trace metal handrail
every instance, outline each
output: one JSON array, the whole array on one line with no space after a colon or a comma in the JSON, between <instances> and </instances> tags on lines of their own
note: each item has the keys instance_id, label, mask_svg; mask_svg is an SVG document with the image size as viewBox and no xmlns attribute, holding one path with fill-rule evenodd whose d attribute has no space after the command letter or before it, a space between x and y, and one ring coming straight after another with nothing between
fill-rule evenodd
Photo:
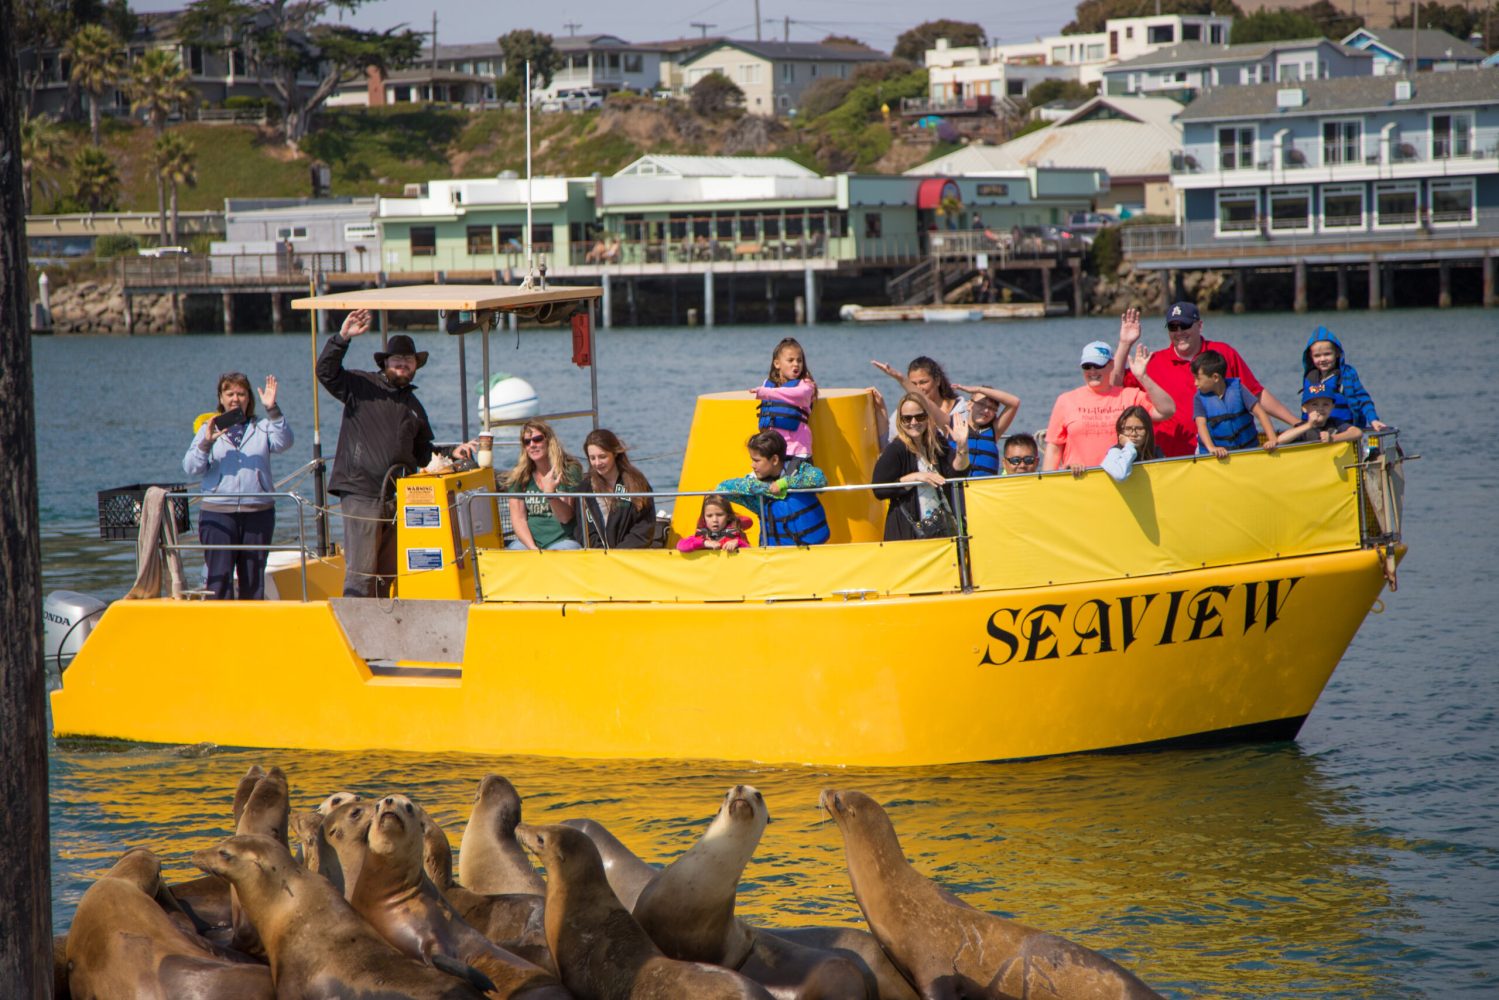
<instances>
[{"instance_id":1,"label":"metal handrail","mask_svg":"<svg viewBox=\"0 0 1499 1000\"><path fill-rule=\"evenodd\" d=\"M298 545L245 545L241 544L211 545L184 543L169 544L162 541L161 545L164 551L295 551L300 553L301 601L308 602L307 564L308 554L306 539L305 509L310 502L294 492L234 493L174 492L170 495L201 501L206 499L225 500L230 498L241 499L289 499L296 504L297 512Z\"/></svg>"}]
</instances>

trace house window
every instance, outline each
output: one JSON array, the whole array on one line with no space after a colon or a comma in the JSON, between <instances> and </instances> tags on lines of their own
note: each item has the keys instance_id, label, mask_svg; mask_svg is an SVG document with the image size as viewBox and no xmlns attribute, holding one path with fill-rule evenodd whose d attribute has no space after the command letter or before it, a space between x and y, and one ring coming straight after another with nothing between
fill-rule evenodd
<instances>
[{"instance_id":1,"label":"house window","mask_svg":"<svg viewBox=\"0 0 1499 1000\"><path fill-rule=\"evenodd\" d=\"M1067 50L1065 46L1053 46L1051 54L1051 62L1054 64L1065 64L1067 61Z\"/></svg>"},{"instance_id":2,"label":"house window","mask_svg":"<svg viewBox=\"0 0 1499 1000\"><path fill-rule=\"evenodd\" d=\"M1125 36L1126 40L1133 40L1133 27L1128 25L1125 29Z\"/></svg>"},{"instance_id":3,"label":"house window","mask_svg":"<svg viewBox=\"0 0 1499 1000\"><path fill-rule=\"evenodd\" d=\"M639 53L625 53L623 59L624 71L628 73L639 73L643 71L643 56Z\"/></svg>"},{"instance_id":4,"label":"house window","mask_svg":"<svg viewBox=\"0 0 1499 1000\"><path fill-rule=\"evenodd\" d=\"M1475 223L1475 184L1473 178L1455 179L1434 179L1429 182L1429 200L1432 226L1471 225Z\"/></svg>"},{"instance_id":5,"label":"house window","mask_svg":"<svg viewBox=\"0 0 1499 1000\"><path fill-rule=\"evenodd\" d=\"M1360 185L1345 185L1343 186L1327 186L1322 189L1322 229L1329 230L1363 229L1365 225L1364 187Z\"/></svg>"},{"instance_id":6,"label":"house window","mask_svg":"<svg viewBox=\"0 0 1499 1000\"><path fill-rule=\"evenodd\" d=\"M1282 64L1278 67L1278 79L1282 82L1295 82L1300 80L1300 72L1299 67L1295 64L1288 63Z\"/></svg>"},{"instance_id":7,"label":"house window","mask_svg":"<svg viewBox=\"0 0 1499 1000\"><path fill-rule=\"evenodd\" d=\"M729 213L715 215L714 225L716 239L721 240L733 241L734 237L734 216Z\"/></svg>"},{"instance_id":8,"label":"house window","mask_svg":"<svg viewBox=\"0 0 1499 1000\"><path fill-rule=\"evenodd\" d=\"M1085 54L1085 61L1102 61L1105 57L1105 47L1102 43L1086 45Z\"/></svg>"},{"instance_id":9,"label":"house window","mask_svg":"<svg viewBox=\"0 0 1499 1000\"><path fill-rule=\"evenodd\" d=\"M1167 24L1147 27L1147 39L1150 44L1171 44L1175 42L1174 25Z\"/></svg>"},{"instance_id":10,"label":"house window","mask_svg":"<svg viewBox=\"0 0 1499 1000\"><path fill-rule=\"evenodd\" d=\"M517 224L500 224L496 226L497 234L497 243L502 252L519 252L523 250L524 226Z\"/></svg>"},{"instance_id":11,"label":"house window","mask_svg":"<svg viewBox=\"0 0 1499 1000\"><path fill-rule=\"evenodd\" d=\"M790 238L803 236L805 217L800 214L787 214L785 217L785 225L784 229L786 237Z\"/></svg>"},{"instance_id":12,"label":"house window","mask_svg":"<svg viewBox=\"0 0 1499 1000\"><path fill-rule=\"evenodd\" d=\"M1209 32L1209 37L1210 43L1215 45L1222 44L1223 40L1223 34L1222 25L1210 25Z\"/></svg>"},{"instance_id":13,"label":"house window","mask_svg":"<svg viewBox=\"0 0 1499 1000\"><path fill-rule=\"evenodd\" d=\"M435 255L435 227L411 227L410 232L410 254L414 257Z\"/></svg>"},{"instance_id":14,"label":"house window","mask_svg":"<svg viewBox=\"0 0 1499 1000\"><path fill-rule=\"evenodd\" d=\"M467 227L467 250L469 255L487 255L493 253L494 247L492 226L487 225L477 226L471 225Z\"/></svg>"},{"instance_id":15,"label":"house window","mask_svg":"<svg viewBox=\"0 0 1499 1000\"><path fill-rule=\"evenodd\" d=\"M1239 235L1252 234L1258 232L1258 192L1253 190L1230 191L1217 192L1217 207L1216 226L1218 235Z\"/></svg>"},{"instance_id":16,"label":"house window","mask_svg":"<svg viewBox=\"0 0 1499 1000\"><path fill-rule=\"evenodd\" d=\"M639 214L628 214L623 217L622 227L624 240L630 242L640 242L645 238L644 229L644 216Z\"/></svg>"},{"instance_id":17,"label":"house window","mask_svg":"<svg viewBox=\"0 0 1499 1000\"><path fill-rule=\"evenodd\" d=\"M835 238L842 238L848 234L848 214L846 210L837 210L827 214L828 236Z\"/></svg>"},{"instance_id":18,"label":"house window","mask_svg":"<svg viewBox=\"0 0 1499 1000\"><path fill-rule=\"evenodd\" d=\"M276 232L277 240L295 242L307 239L308 233L306 226L279 227Z\"/></svg>"},{"instance_id":19,"label":"house window","mask_svg":"<svg viewBox=\"0 0 1499 1000\"><path fill-rule=\"evenodd\" d=\"M621 55L615 51L607 54L607 66L609 70L616 72L620 71L621 63Z\"/></svg>"},{"instance_id":20,"label":"house window","mask_svg":"<svg viewBox=\"0 0 1499 1000\"><path fill-rule=\"evenodd\" d=\"M780 219L778 215L771 214L767 214L762 217L764 225L764 237L773 239L779 238L781 233L780 226Z\"/></svg>"},{"instance_id":21,"label":"house window","mask_svg":"<svg viewBox=\"0 0 1499 1000\"><path fill-rule=\"evenodd\" d=\"M668 224L669 238L675 241L679 241L687 238L690 216L679 214L669 216Z\"/></svg>"},{"instance_id":22,"label":"house window","mask_svg":"<svg viewBox=\"0 0 1499 1000\"><path fill-rule=\"evenodd\" d=\"M1201 24L1184 23L1182 26L1182 41L1201 41Z\"/></svg>"},{"instance_id":23,"label":"house window","mask_svg":"<svg viewBox=\"0 0 1499 1000\"><path fill-rule=\"evenodd\" d=\"M531 240L533 248L550 250L553 238L553 229L551 224L533 224L531 228Z\"/></svg>"},{"instance_id":24,"label":"house window","mask_svg":"<svg viewBox=\"0 0 1499 1000\"><path fill-rule=\"evenodd\" d=\"M787 83L794 82L795 77L794 68L794 64L788 63L784 63L781 68L781 77L783 83Z\"/></svg>"},{"instance_id":25,"label":"house window","mask_svg":"<svg viewBox=\"0 0 1499 1000\"><path fill-rule=\"evenodd\" d=\"M1219 165L1221 170L1248 169L1254 167L1254 128L1227 127L1218 129Z\"/></svg>"},{"instance_id":26,"label":"house window","mask_svg":"<svg viewBox=\"0 0 1499 1000\"><path fill-rule=\"evenodd\" d=\"M1431 158L1436 159L1447 159L1455 157L1468 157L1471 153L1472 115L1465 114L1441 114L1431 116Z\"/></svg>"},{"instance_id":27,"label":"house window","mask_svg":"<svg viewBox=\"0 0 1499 1000\"><path fill-rule=\"evenodd\" d=\"M819 67L815 62L809 65L809 73L812 78L818 77Z\"/></svg>"},{"instance_id":28,"label":"house window","mask_svg":"<svg viewBox=\"0 0 1499 1000\"><path fill-rule=\"evenodd\" d=\"M1271 190L1268 199L1271 230L1277 232L1309 232L1311 228L1311 203L1310 190L1306 188Z\"/></svg>"},{"instance_id":29,"label":"house window","mask_svg":"<svg viewBox=\"0 0 1499 1000\"><path fill-rule=\"evenodd\" d=\"M748 84L758 84L760 81L760 64L741 64L738 68L741 82Z\"/></svg>"},{"instance_id":30,"label":"house window","mask_svg":"<svg viewBox=\"0 0 1499 1000\"><path fill-rule=\"evenodd\" d=\"M1376 183L1374 195L1376 228L1412 228L1417 225L1419 217L1418 198L1419 182L1400 183Z\"/></svg>"},{"instance_id":31,"label":"house window","mask_svg":"<svg viewBox=\"0 0 1499 1000\"><path fill-rule=\"evenodd\" d=\"M1018 79L1006 79L1006 95L1012 97L1020 97L1024 96L1025 90L1025 81Z\"/></svg>"},{"instance_id":32,"label":"house window","mask_svg":"<svg viewBox=\"0 0 1499 1000\"><path fill-rule=\"evenodd\" d=\"M1362 123L1358 120L1324 121L1322 128L1323 138L1322 161L1324 165L1345 164L1356 164L1362 162Z\"/></svg>"},{"instance_id":33,"label":"house window","mask_svg":"<svg viewBox=\"0 0 1499 1000\"><path fill-rule=\"evenodd\" d=\"M738 222L740 237L744 239L754 239L758 237L759 227L759 220L757 216L751 213L740 213Z\"/></svg>"}]
</instances>

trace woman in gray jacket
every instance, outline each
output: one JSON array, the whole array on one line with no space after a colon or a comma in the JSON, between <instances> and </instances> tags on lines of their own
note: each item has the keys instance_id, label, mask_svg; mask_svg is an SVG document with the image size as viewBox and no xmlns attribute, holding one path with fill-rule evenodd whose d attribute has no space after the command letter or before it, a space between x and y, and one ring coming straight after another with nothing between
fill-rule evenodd
<instances>
[{"instance_id":1,"label":"woman in gray jacket","mask_svg":"<svg viewBox=\"0 0 1499 1000\"><path fill-rule=\"evenodd\" d=\"M187 475L202 477L201 492L206 493L199 516L199 538L203 545L270 545L275 525L274 501L270 497L245 496L274 490L269 456L292 447L293 435L276 402L277 386L275 376L267 376L265 387L258 392L267 416L255 418L254 394L246 374L227 371L217 381L219 419L205 420L182 460ZM241 600L263 599L266 551L212 549L206 552L207 586L214 599L232 599L237 595ZM240 419L222 419L222 414L237 414Z\"/></svg>"}]
</instances>

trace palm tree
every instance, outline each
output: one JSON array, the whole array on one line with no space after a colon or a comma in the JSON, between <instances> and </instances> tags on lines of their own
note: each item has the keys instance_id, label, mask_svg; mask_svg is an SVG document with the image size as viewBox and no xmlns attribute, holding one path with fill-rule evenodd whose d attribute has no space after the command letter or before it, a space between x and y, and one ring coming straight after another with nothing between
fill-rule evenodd
<instances>
[{"instance_id":1,"label":"palm tree","mask_svg":"<svg viewBox=\"0 0 1499 1000\"><path fill-rule=\"evenodd\" d=\"M97 24L89 24L82 27L74 34L65 49L65 54L70 62L70 79L89 95L91 137L94 147L100 146L100 101L104 93L118 83L123 73L123 43L106 28Z\"/></svg>"},{"instance_id":2,"label":"palm tree","mask_svg":"<svg viewBox=\"0 0 1499 1000\"><path fill-rule=\"evenodd\" d=\"M120 182L114 163L102 150L89 146L82 148L74 158L71 169L75 194L79 201L88 205L90 210L96 212L112 208L117 199Z\"/></svg>"},{"instance_id":3,"label":"palm tree","mask_svg":"<svg viewBox=\"0 0 1499 1000\"><path fill-rule=\"evenodd\" d=\"M21 124L22 177L24 209L27 213L31 213L33 181L37 170L58 170L67 164L64 154L65 136L54 120L46 115L34 117L26 114ZM50 181L44 181L43 186L56 187Z\"/></svg>"},{"instance_id":4,"label":"palm tree","mask_svg":"<svg viewBox=\"0 0 1499 1000\"><path fill-rule=\"evenodd\" d=\"M178 198L180 185L195 186L197 182L196 163L196 153L179 132L164 134L155 144L153 150L153 163L160 181L170 188L170 245L179 245Z\"/></svg>"},{"instance_id":5,"label":"palm tree","mask_svg":"<svg viewBox=\"0 0 1499 1000\"><path fill-rule=\"evenodd\" d=\"M167 118L177 109L190 103L196 98L196 92L190 84L188 71L181 65L175 53L164 49L154 49L147 52L132 65L127 81L127 90L130 96L132 112L145 112L158 141L164 136ZM164 245L168 239L166 197L163 179L158 172L156 181L161 239Z\"/></svg>"}]
</instances>

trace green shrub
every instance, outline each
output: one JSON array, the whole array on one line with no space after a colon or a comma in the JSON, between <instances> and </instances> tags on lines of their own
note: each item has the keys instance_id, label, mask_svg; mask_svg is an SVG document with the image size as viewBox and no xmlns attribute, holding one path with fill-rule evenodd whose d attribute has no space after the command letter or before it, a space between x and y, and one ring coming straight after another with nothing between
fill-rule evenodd
<instances>
[{"instance_id":1,"label":"green shrub","mask_svg":"<svg viewBox=\"0 0 1499 1000\"><path fill-rule=\"evenodd\" d=\"M1090 268L1093 273L1101 277L1111 277L1115 275L1122 260L1122 242L1118 226L1109 226L1098 229L1089 252Z\"/></svg>"},{"instance_id":2,"label":"green shrub","mask_svg":"<svg viewBox=\"0 0 1499 1000\"><path fill-rule=\"evenodd\" d=\"M94 255L96 259L106 259L124 255L134 254L140 247L140 243L136 237L126 234L110 233L99 236L95 241L94 248Z\"/></svg>"}]
</instances>

